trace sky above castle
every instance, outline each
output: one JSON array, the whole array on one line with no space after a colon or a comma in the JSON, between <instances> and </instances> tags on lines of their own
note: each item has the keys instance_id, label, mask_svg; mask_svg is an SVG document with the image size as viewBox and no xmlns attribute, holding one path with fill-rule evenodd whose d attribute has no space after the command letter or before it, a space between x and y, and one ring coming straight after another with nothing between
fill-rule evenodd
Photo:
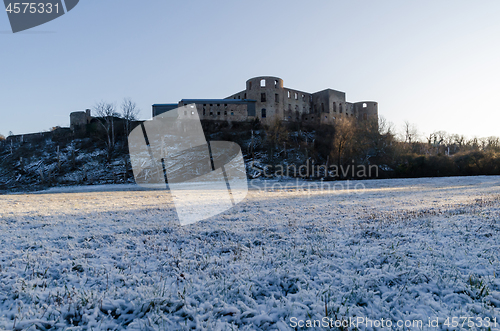
<instances>
[{"instance_id":1,"label":"sky above castle","mask_svg":"<svg viewBox=\"0 0 500 331\"><path fill-rule=\"evenodd\" d=\"M312 92L330 88L346 92L348 102L376 100L379 104L379 115L394 123L396 129L401 131L404 121L414 122L422 136L441 130L473 137L500 136L500 42L499 1L493 1L372 1L259 1L164 1L82 0L72 11L51 22L23 32L12 34L6 12L0 16L0 134L6 135L11 131L16 134L44 131L54 126L69 126L69 112L93 107L99 101L115 102L118 107L124 97L130 97L142 110L140 117L145 120L151 117L151 105L155 103L174 103L184 98L223 98L244 89L246 80L255 76L268 75L282 78L286 87Z\"/></svg>"}]
</instances>

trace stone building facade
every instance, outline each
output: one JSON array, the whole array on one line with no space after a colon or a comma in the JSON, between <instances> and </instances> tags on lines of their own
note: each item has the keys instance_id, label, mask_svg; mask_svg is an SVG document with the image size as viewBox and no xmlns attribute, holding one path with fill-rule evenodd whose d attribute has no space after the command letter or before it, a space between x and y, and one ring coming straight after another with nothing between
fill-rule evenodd
<instances>
[{"instance_id":1,"label":"stone building facade","mask_svg":"<svg viewBox=\"0 0 500 331\"><path fill-rule=\"evenodd\" d=\"M336 119L343 118L351 118L358 121L373 119L378 119L378 103L373 101L347 102L345 92L328 89L311 93L285 87L281 78L269 76L261 76L247 80L245 89L224 99L184 99L176 104L153 104L153 117L171 109L188 104L195 104L199 115L200 119L218 121L252 121L258 118L263 124L270 124L276 119L286 122L299 122L313 124L333 124Z\"/></svg>"},{"instance_id":2,"label":"stone building facade","mask_svg":"<svg viewBox=\"0 0 500 331\"><path fill-rule=\"evenodd\" d=\"M73 132L77 131L84 130L87 124L90 124L91 120L92 120L91 111L90 109L86 109L85 111L78 111L70 113L70 128Z\"/></svg>"}]
</instances>

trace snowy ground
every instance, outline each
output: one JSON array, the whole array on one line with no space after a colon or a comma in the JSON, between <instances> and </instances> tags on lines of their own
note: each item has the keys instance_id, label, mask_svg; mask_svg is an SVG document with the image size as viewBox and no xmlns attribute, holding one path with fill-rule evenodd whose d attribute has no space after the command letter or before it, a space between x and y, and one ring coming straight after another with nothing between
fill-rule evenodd
<instances>
[{"instance_id":1,"label":"snowy ground","mask_svg":"<svg viewBox=\"0 0 500 331\"><path fill-rule=\"evenodd\" d=\"M441 330L462 329L484 329L500 330L500 177L461 178L384 180L344 183L344 190L306 182L254 181L246 201L219 216L190 226L179 227L168 191L146 191L130 185L48 190L37 194L0 195L0 330L184 330L191 329L222 330L302 330L299 323L318 320L336 325L358 318L391 321L393 329L398 329L397 322L414 324L407 329ZM438 320L438 327L427 326L429 318ZM470 317L475 319L454 319L459 327L452 326L453 317ZM379 328L358 324L359 329L375 330ZM355 330L350 323L344 330Z\"/></svg>"}]
</instances>

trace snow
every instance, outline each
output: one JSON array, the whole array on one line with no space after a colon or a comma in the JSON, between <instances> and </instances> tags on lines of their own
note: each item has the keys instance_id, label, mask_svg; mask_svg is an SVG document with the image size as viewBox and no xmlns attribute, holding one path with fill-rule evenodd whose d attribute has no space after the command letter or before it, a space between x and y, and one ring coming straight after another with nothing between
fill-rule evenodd
<instances>
[{"instance_id":1,"label":"snow","mask_svg":"<svg viewBox=\"0 0 500 331\"><path fill-rule=\"evenodd\" d=\"M231 210L202 222L180 227L168 191L141 189L134 185L111 185L52 189L34 194L0 195L0 329L34 330L294 330L290 320L320 320L326 316L339 321L359 317L375 320L418 320L439 319L439 328L423 327L430 330L449 329L444 324L447 318L464 316L497 319L496 331L500 322L500 177L481 177L405 179L323 183L286 180L249 182L250 191L246 199ZM362 330L376 330L381 328L360 326Z\"/></svg>"}]
</instances>

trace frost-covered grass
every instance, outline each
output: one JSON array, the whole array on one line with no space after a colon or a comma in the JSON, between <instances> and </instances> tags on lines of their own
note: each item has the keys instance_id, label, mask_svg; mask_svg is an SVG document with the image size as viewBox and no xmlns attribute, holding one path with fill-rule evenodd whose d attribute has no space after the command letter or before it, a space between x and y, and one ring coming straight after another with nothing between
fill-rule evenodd
<instances>
[{"instance_id":1,"label":"frost-covered grass","mask_svg":"<svg viewBox=\"0 0 500 331\"><path fill-rule=\"evenodd\" d=\"M189 329L224 330L292 330L289 319L320 319L326 316L339 320L360 315L372 319L413 320L439 317L442 325L446 317L461 316L500 318L500 177L495 177L386 180L361 182L367 190L334 192L317 190L305 191L292 183L283 191L276 181L274 188L264 191L264 182L255 182L246 200L224 214L190 226L179 227L168 192L136 190L133 186L107 187L90 193L81 188L65 192L54 190L37 194L0 196L0 329L59 330L185 330Z\"/></svg>"}]
</instances>

